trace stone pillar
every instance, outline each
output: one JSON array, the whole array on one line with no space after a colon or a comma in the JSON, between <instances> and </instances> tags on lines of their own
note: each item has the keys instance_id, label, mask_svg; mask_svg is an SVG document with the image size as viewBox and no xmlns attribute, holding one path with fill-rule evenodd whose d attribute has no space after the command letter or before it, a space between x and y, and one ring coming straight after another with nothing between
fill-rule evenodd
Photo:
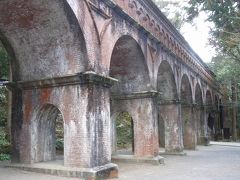
<instances>
[{"instance_id":1,"label":"stone pillar","mask_svg":"<svg viewBox=\"0 0 240 180\"><path fill-rule=\"evenodd\" d=\"M180 111L181 106L180 106L179 102L175 101L160 101L159 104L160 115L164 122L164 126L165 132L164 131L165 137L165 149L166 153L179 153L183 152L183 148L182 131Z\"/></svg>"},{"instance_id":2,"label":"stone pillar","mask_svg":"<svg viewBox=\"0 0 240 180\"><path fill-rule=\"evenodd\" d=\"M69 117L65 120L64 129L64 164L67 166L90 168L106 165L111 162L111 152L110 119L110 88L114 81L112 78L105 77L92 73L85 73L80 75L79 73L80 91L76 90L75 98L79 99L76 102L73 98L69 103L73 103L73 107L71 111L67 106L64 113L65 117ZM76 109L73 109L75 105Z\"/></svg>"},{"instance_id":3,"label":"stone pillar","mask_svg":"<svg viewBox=\"0 0 240 180\"><path fill-rule=\"evenodd\" d=\"M112 78L104 77L91 72L87 72L70 76L26 82L18 82L14 84L13 101L12 129L13 149L13 161L23 163L33 163L38 162L38 157L47 152L44 148L39 148L39 137L44 137L44 134L38 128L39 123L38 119L38 109L46 104L51 104L60 110L63 116L64 122L64 165L66 166L92 169L101 166L102 170L98 168L97 172L104 173L104 177L117 177L117 166L111 163L110 104L110 88L115 80ZM45 119L48 119L50 112ZM53 143L54 141L49 142Z\"/></svg>"},{"instance_id":4,"label":"stone pillar","mask_svg":"<svg viewBox=\"0 0 240 180\"><path fill-rule=\"evenodd\" d=\"M137 158L146 157L153 157L158 156L159 151L158 138L157 112L157 108L155 100L156 93L157 92L153 91L148 92L140 92L124 95L113 95L112 99L111 113L115 114L123 112L129 112L133 119L134 133L134 154ZM113 133L114 136L117 133Z\"/></svg>"},{"instance_id":5,"label":"stone pillar","mask_svg":"<svg viewBox=\"0 0 240 180\"><path fill-rule=\"evenodd\" d=\"M181 113L183 129L183 140L184 148L187 149L196 149L196 131L195 126L196 128L195 121L193 114L193 110L194 112L195 110L192 104L182 104L181 107Z\"/></svg>"}]
</instances>

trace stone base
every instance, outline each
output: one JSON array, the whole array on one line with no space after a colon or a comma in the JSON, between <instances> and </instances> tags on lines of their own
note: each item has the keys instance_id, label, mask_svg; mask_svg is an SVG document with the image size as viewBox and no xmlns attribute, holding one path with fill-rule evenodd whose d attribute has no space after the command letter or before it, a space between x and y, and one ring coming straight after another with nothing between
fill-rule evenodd
<instances>
[{"instance_id":1,"label":"stone base","mask_svg":"<svg viewBox=\"0 0 240 180\"><path fill-rule=\"evenodd\" d=\"M160 150L159 155L170 155L181 156L185 156L188 154L185 152L171 152L161 151Z\"/></svg>"},{"instance_id":2,"label":"stone base","mask_svg":"<svg viewBox=\"0 0 240 180\"><path fill-rule=\"evenodd\" d=\"M3 165L6 167L11 168L15 168L23 170L28 171L39 173L54 175L58 176L69 177L73 177L83 179L89 179L93 180L98 179L106 179L117 178L118 176L118 167L116 164L110 163L105 165L92 168L82 168L70 167L66 167L61 164L53 163L51 161L49 162L38 163L32 164L20 164L8 163Z\"/></svg>"},{"instance_id":3,"label":"stone base","mask_svg":"<svg viewBox=\"0 0 240 180\"><path fill-rule=\"evenodd\" d=\"M137 157L133 155L113 155L112 157L112 161L116 163L118 162L131 163L147 163L151 164L156 165L164 164L164 158L160 156L152 157Z\"/></svg>"}]
</instances>

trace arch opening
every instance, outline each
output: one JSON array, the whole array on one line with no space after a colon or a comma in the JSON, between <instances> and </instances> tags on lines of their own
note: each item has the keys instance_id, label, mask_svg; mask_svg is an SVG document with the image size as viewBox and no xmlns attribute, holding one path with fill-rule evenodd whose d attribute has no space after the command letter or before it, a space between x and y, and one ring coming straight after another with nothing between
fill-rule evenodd
<instances>
[{"instance_id":1,"label":"arch opening","mask_svg":"<svg viewBox=\"0 0 240 180\"><path fill-rule=\"evenodd\" d=\"M181 114L183 130L183 144L185 149L195 149L196 147L196 123L193 117L193 110L192 106L193 100L192 95L192 91L189 79L187 75L185 73L182 78L181 85Z\"/></svg>"},{"instance_id":2,"label":"arch opening","mask_svg":"<svg viewBox=\"0 0 240 180\"><path fill-rule=\"evenodd\" d=\"M118 139L118 136L121 130L117 127L119 122L127 121L125 120L130 118L132 123L133 121L130 115L138 114L137 107L139 104L135 106L131 105L134 103L132 99L127 97L134 95L136 93L140 93L148 91L150 87L150 81L148 69L145 59L144 55L139 44L131 37L126 35L121 37L120 37L116 43L112 52L109 74L111 78L112 77L118 79L118 82L110 89L111 93L111 101L110 105L112 121L112 146L113 154L126 152L136 153L134 146L136 144L134 134L136 126L133 122L132 125L132 143L128 142L129 146L125 147L125 150L117 151L118 147L116 147ZM119 112L128 112L131 114L123 113L126 117L122 115L117 117L112 115L119 114ZM138 122L137 117L139 116L134 116L137 118L133 120ZM132 146L132 148L129 147Z\"/></svg>"},{"instance_id":3,"label":"arch opening","mask_svg":"<svg viewBox=\"0 0 240 180\"><path fill-rule=\"evenodd\" d=\"M194 116L195 115L196 124L197 142L199 144L203 144L204 142L203 138L204 136L204 113L203 100L201 87L200 86L198 82L195 89L195 101L196 105L195 110Z\"/></svg>"},{"instance_id":4,"label":"arch opening","mask_svg":"<svg viewBox=\"0 0 240 180\"><path fill-rule=\"evenodd\" d=\"M147 91L150 86L150 80L147 65L145 61L145 58L140 46L139 45L132 37L128 36L122 36L116 43L113 50L111 60L110 67L110 71L109 76L118 79L118 83L117 83L111 88L111 92L117 94L125 94L134 92Z\"/></svg>"},{"instance_id":5,"label":"arch opening","mask_svg":"<svg viewBox=\"0 0 240 180\"><path fill-rule=\"evenodd\" d=\"M118 113L118 114L116 118L116 123L117 141L117 154L134 154L134 127L133 119L130 113L126 112L121 112L123 113Z\"/></svg>"},{"instance_id":6,"label":"arch opening","mask_svg":"<svg viewBox=\"0 0 240 180\"><path fill-rule=\"evenodd\" d=\"M170 126L167 124L172 124L173 119L166 118L167 116L163 113L166 113L165 109L164 111L164 106L160 106L162 105L160 104L173 103L178 99L177 95L177 91L176 84L173 72L171 67L167 61L163 61L160 65L159 67L157 79L157 91L159 92L158 101L159 106L158 107L158 128L159 144L160 148L165 148L165 143L169 144L169 143L165 141L170 141L167 134L168 134L168 130L167 130L166 126Z\"/></svg>"},{"instance_id":7,"label":"arch opening","mask_svg":"<svg viewBox=\"0 0 240 180\"><path fill-rule=\"evenodd\" d=\"M63 141L64 138L63 117L59 109L55 106L50 104L46 104L36 111L35 117L34 115L33 117L31 127L32 136L31 141L31 148L33 148L32 153L32 161L33 163L49 161L59 159L63 160L64 149L64 145Z\"/></svg>"},{"instance_id":8,"label":"arch opening","mask_svg":"<svg viewBox=\"0 0 240 180\"><path fill-rule=\"evenodd\" d=\"M177 91L176 84L173 72L170 65L165 61L163 61L160 66L158 71L157 82L157 89L160 94L159 97L160 100L168 101L177 100Z\"/></svg>"},{"instance_id":9,"label":"arch opening","mask_svg":"<svg viewBox=\"0 0 240 180\"><path fill-rule=\"evenodd\" d=\"M190 82L188 77L185 73L182 78L181 85L181 103L184 105L188 105L192 104L192 92Z\"/></svg>"}]
</instances>

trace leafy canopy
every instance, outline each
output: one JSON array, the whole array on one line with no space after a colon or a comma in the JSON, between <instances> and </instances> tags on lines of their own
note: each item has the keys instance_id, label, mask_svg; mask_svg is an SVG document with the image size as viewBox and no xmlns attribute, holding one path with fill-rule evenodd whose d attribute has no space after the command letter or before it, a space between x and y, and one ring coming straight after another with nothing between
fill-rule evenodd
<instances>
[{"instance_id":1,"label":"leafy canopy","mask_svg":"<svg viewBox=\"0 0 240 180\"><path fill-rule=\"evenodd\" d=\"M184 2L187 0L183 0L182 2L178 1L174 1L160 0L153 0L155 3L164 14L170 21L174 26L176 29L180 31L183 26L185 22L185 13L186 13L184 8L185 4Z\"/></svg>"},{"instance_id":2,"label":"leafy canopy","mask_svg":"<svg viewBox=\"0 0 240 180\"><path fill-rule=\"evenodd\" d=\"M198 13L203 12L207 13L209 22L213 22L215 26L211 31L211 35L210 42L213 46L217 48L218 51L226 54L232 59L239 63L240 63L240 0L189 0L189 5L186 9L188 13L187 20L191 22L195 18L200 14Z\"/></svg>"}]
</instances>

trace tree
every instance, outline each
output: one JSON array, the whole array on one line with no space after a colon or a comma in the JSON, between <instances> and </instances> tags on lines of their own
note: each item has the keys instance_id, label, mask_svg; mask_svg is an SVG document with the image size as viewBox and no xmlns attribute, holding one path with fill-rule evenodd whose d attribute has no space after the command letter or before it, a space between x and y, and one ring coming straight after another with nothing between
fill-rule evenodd
<instances>
[{"instance_id":1,"label":"tree","mask_svg":"<svg viewBox=\"0 0 240 180\"><path fill-rule=\"evenodd\" d=\"M183 1L177 1L159 0L154 0L155 3L168 19L169 19L176 29L180 31L182 27L185 22L185 13L184 6L185 8L185 3L183 3ZM187 1L185 0L184 0L184 2Z\"/></svg>"},{"instance_id":2,"label":"tree","mask_svg":"<svg viewBox=\"0 0 240 180\"><path fill-rule=\"evenodd\" d=\"M231 82L232 103L233 115L233 139L236 140L236 132L237 102L237 97L239 78L240 72L239 74L240 66L239 68L240 60L240 0L189 0L189 5L186 9L188 13L188 21L192 22L191 21L198 16L200 12L205 12L208 16L207 21L214 23L215 27L211 29L211 35L210 42L216 49L221 55L213 59L214 71L219 79L222 79L222 82Z\"/></svg>"},{"instance_id":3,"label":"tree","mask_svg":"<svg viewBox=\"0 0 240 180\"><path fill-rule=\"evenodd\" d=\"M224 89L228 88L228 92L224 92L224 93L228 93L228 96L231 97L232 111L232 126L233 131L232 133L233 137L233 141L237 139L237 133L236 129L238 123L239 129L240 127L240 120L238 117L239 104L238 101L239 97L238 88L240 85L240 64L236 63L234 62L236 61L232 61L231 57L225 54L220 54L212 59L212 61L209 65L211 68L215 73L218 81L226 88L221 88Z\"/></svg>"},{"instance_id":4,"label":"tree","mask_svg":"<svg viewBox=\"0 0 240 180\"><path fill-rule=\"evenodd\" d=\"M191 21L199 15L199 13L203 11L203 12L207 13L208 17L207 21L214 23L215 27L211 31L211 35L210 42L213 46L217 48L218 51L227 54L233 60L238 63L240 63L240 0L189 0L189 5L186 9L188 13L187 21Z\"/></svg>"}]
</instances>

